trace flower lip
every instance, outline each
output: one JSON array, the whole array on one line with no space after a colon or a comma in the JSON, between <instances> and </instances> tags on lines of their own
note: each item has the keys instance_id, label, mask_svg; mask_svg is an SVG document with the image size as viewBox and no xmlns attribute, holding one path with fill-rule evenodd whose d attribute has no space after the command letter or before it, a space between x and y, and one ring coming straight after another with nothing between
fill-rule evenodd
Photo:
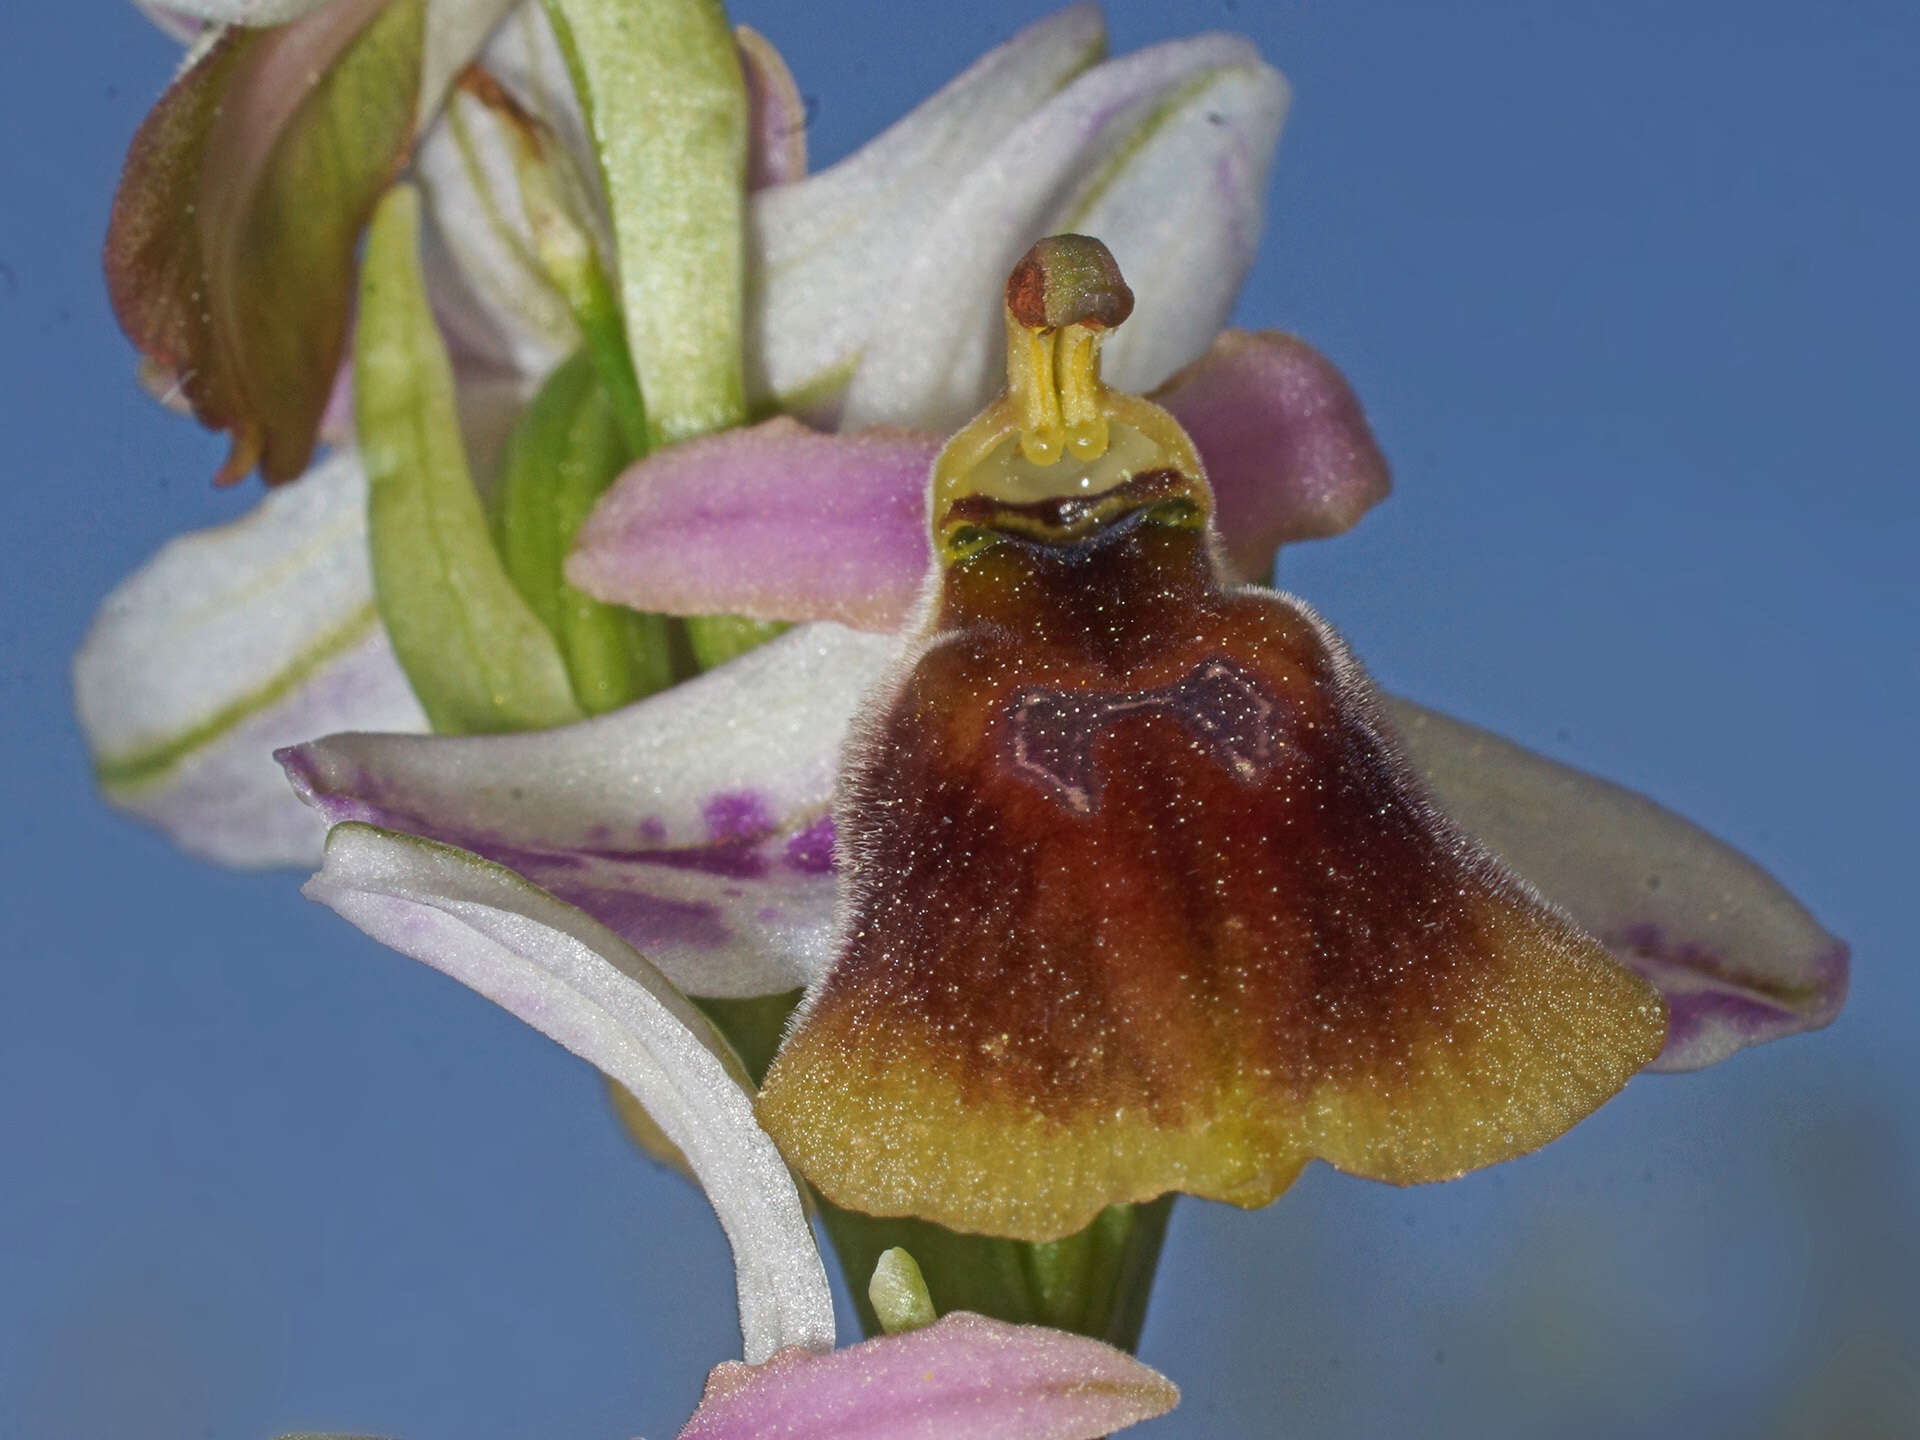
<instances>
[{"instance_id":1,"label":"flower lip","mask_svg":"<svg viewBox=\"0 0 1920 1440\"><path fill-rule=\"evenodd\" d=\"M946 570L941 606L891 686L857 725L837 812L847 891L840 956L812 995L762 1087L759 1116L790 1159L835 1203L872 1214L912 1214L954 1228L1042 1242L1082 1229L1104 1206L1178 1190L1249 1207L1270 1202L1311 1158L1395 1184L1449 1178L1539 1147L1600 1104L1661 1051L1667 1019L1660 998L1433 809L1381 725L1370 685L1335 636L1294 601L1221 583L1199 535L1135 522L1073 546L1007 544Z\"/></svg>"},{"instance_id":2,"label":"flower lip","mask_svg":"<svg viewBox=\"0 0 1920 1440\"><path fill-rule=\"evenodd\" d=\"M1168 413L1100 382L1097 328L1028 325L1008 303L1009 391L952 441L934 466L932 497L939 556L916 636L855 725L835 806L845 868L837 960L810 992L762 1086L757 1114L789 1159L835 1204L876 1215L913 1215L957 1230L1047 1242L1083 1228L1106 1206L1180 1191L1251 1207L1271 1201L1311 1158L1397 1184L1449 1178L1541 1146L1608 1098L1660 1052L1668 1024L1663 1000L1435 809L1383 725L1371 685L1336 636L1296 600L1228 582L1210 532L1211 495L1191 442ZM1116 440L1159 457L1099 488L1090 483Z\"/></svg>"}]
</instances>

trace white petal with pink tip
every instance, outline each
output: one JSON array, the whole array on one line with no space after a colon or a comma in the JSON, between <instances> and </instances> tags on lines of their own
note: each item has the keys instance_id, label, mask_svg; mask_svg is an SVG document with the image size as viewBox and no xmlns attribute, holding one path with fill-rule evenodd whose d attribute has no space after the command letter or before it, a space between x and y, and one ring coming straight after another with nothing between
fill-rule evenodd
<instances>
[{"instance_id":1,"label":"white petal with pink tip","mask_svg":"<svg viewBox=\"0 0 1920 1440\"><path fill-rule=\"evenodd\" d=\"M595 720L539 732L469 737L338 734L281 753L301 795L332 821L358 820L435 839L497 860L598 919L646 954L684 991L707 996L751 996L800 988L830 960L834 903L832 799L842 737L860 699L894 653L898 640L822 624L798 629L689 683Z\"/></svg>"},{"instance_id":2,"label":"white petal with pink tip","mask_svg":"<svg viewBox=\"0 0 1920 1440\"><path fill-rule=\"evenodd\" d=\"M1845 996L1848 950L1759 865L1679 816L1631 790L1547 759L1500 737L1402 700L1387 703L1410 759L1448 812L1666 996L1672 1014L1667 1044L1654 1070L1690 1070L1716 1063L1743 1047L1822 1026L1834 1019Z\"/></svg>"}]
</instances>

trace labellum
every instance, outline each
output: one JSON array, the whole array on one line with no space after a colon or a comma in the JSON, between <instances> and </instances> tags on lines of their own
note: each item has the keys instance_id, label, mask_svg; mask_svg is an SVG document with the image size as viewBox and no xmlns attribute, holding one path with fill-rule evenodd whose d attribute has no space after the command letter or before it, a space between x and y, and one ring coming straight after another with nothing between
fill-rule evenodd
<instances>
[{"instance_id":1,"label":"labellum","mask_svg":"<svg viewBox=\"0 0 1920 1440\"><path fill-rule=\"evenodd\" d=\"M1668 1019L1661 997L1438 811L1404 761L1367 678L1334 633L1297 599L1223 580L1208 487L1193 444L1166 411L1101 384L1098 348L1133 303L1104 245L1057 235L1031 250L1008 282L1009 391L946 446L931 474L935 561L915 638L854 727L836 813L845 881L837 960L807 998L762 1088L760 1117L792 1162L838 1206L1037 1242L1079 1231L1105 1206L1178 1191L1252 1207L1272 1200L1316 1156L1352 1173L1402 1184L1447 1178L1539 1147L1601 1104L1660 1052Z\"/></svg>"}]
</instances>

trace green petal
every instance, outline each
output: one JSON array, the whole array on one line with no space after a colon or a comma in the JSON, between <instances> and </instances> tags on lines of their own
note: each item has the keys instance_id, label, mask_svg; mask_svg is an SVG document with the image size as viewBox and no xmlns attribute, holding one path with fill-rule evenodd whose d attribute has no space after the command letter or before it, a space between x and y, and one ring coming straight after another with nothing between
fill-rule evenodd
<instances>
[{"instance_id":1,"label":"green petal","mask_svg":"<svg viewBox=\"0 0 1920 1440\"><path fill-rule=\"evenodd\" d=\"M544 728L580 718L559 648L511 582L490 537L461 444L450 365L426 298L418 260L419 200L415 191L402 185L382 202L369 231L363 267L355 361L357 429L370 485L369 520L376 598L398 657L437 731L471 733Z\"/></svg>"}]
</instances>

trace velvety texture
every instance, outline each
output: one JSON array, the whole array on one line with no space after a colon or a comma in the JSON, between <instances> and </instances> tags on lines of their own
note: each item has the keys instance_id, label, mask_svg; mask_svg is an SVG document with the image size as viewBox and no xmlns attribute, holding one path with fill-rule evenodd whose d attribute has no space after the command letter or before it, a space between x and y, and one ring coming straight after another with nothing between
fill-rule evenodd
<instances>
[{"instance_id":1,"label":"velvety texture","mask_svg":"<svg viewBox=\"0 0 1920 1440\"><path fill-rule=\"evenodd\" d=\"M1263 590L1223 588L1200 530L1153 523L1168 502L1143 476L1136 508L1110 513L1120 496L1008 506L969 496L967 520L1006 538L949 567L932 627L871 705L851 747L836 812L847 889L841 952L765 1079L759 1113L790 1159L835 1203L874 1214L921 1216L957 1229L1045 1241L1083 1228L1103 1206L1178 1190L1250 1206L1272 1200L1314 1156L1354 1173L1402 1183L1441 1179L1536 1148L1588 1113L1659 1053L1667 1024L1661 998L1434 809L1380 722L1370 686L1339 640L1297 603Z\"/></svg>"}]
</instances>

